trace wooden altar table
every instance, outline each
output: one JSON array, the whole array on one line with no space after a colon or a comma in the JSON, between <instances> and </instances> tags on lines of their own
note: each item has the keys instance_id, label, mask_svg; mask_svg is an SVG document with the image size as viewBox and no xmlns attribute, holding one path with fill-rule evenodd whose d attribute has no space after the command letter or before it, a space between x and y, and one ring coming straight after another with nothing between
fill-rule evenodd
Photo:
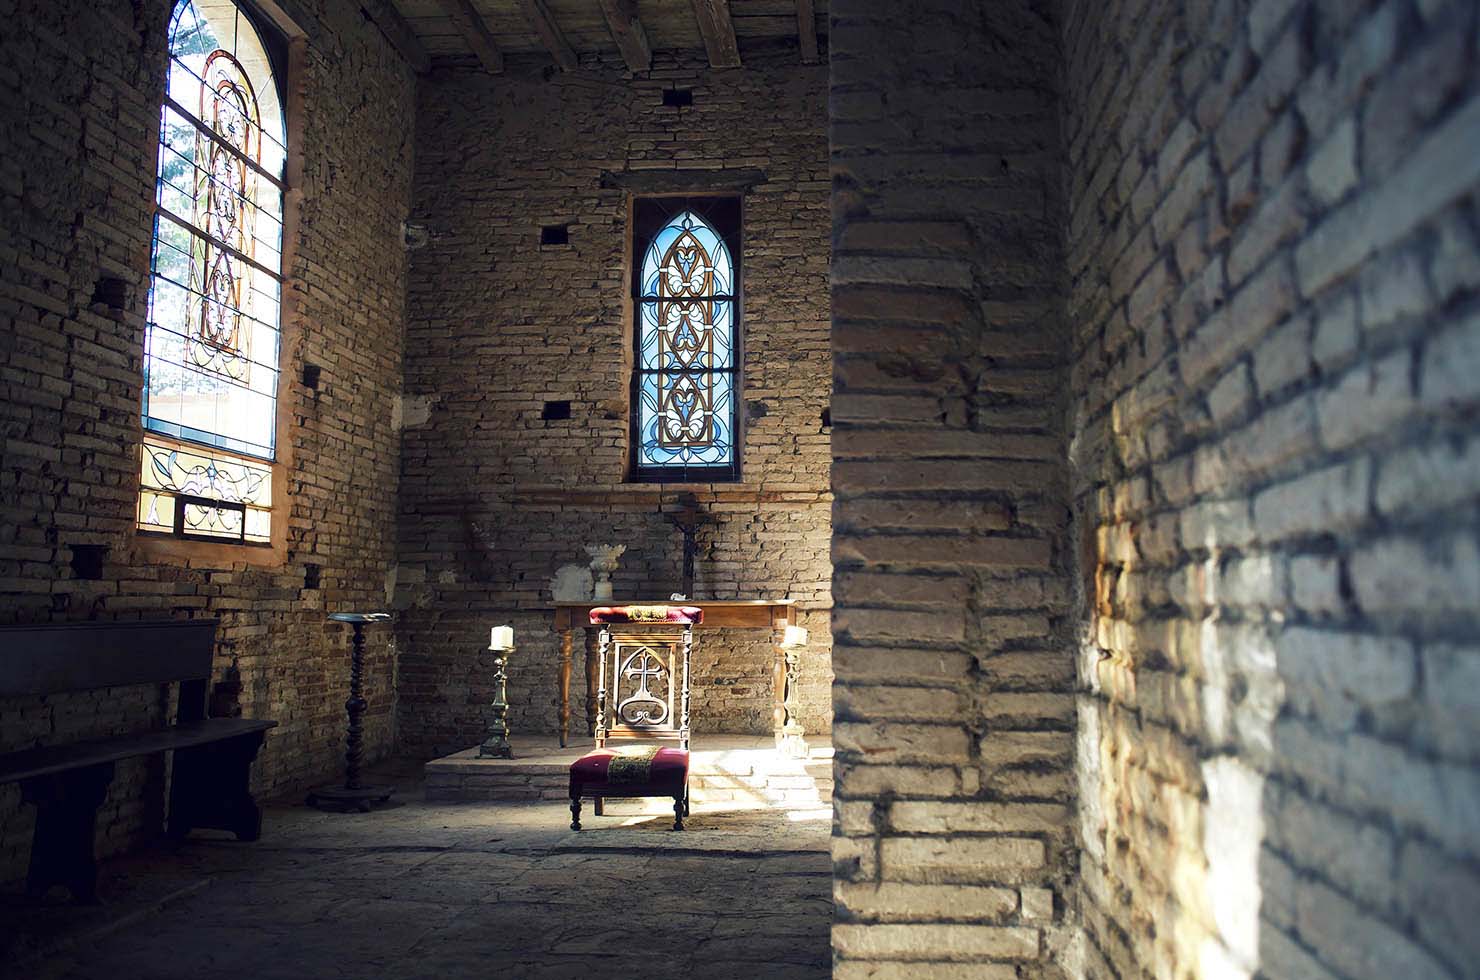
<instances>
[{"instance_id":1,"label":"wooden altar table","mask_svg":"<svg viewBox=\"0 0 1480 980\"><path fill-rule=\"evenodd\" d=\"M615 605L682 605L700 607L704 613L703 622L694 628L701 630L729 628L770 630L776 655L773 670L773 728L778 750L788 754L805 750L804 730L797 718L795 703L799 650L782 650L781 643L786 626L794 624L793 600L699 600L634 599L555 603L554 627L560 638L561 658L559 676L560 700L560 746L567 745L570 715L570 683L575 632L584 629L587 679L586 718L588 731L594 734L597 696L596 683L597 633L600 628L589 625L589 613L593 608Z\"/></svg>"}]
</instances>

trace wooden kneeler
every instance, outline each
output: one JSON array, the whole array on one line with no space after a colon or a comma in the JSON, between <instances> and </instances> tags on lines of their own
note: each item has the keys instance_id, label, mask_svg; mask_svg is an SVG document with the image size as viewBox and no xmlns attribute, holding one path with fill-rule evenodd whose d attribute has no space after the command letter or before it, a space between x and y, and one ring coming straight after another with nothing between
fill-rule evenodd
<instances>
[{"instance_id":1,"label":"wooden kneeler","mask_svg":"<svg viewBox=\"0 0 1480 980\"><path fill-rule=\"evenodd\" d=\"M623 606L592 609L590 623L602 626L599 636L597 720L595 732L596 748L570 766L571 830L580 831L582 799L593 799L595 815L602 816L604 798L673 797L674 830L683 830L683 818L689 814L689 666L693 643L693 626L702 621L702 609L682 606ZM654 744L630 745L619 749L608 742L637 741L678 741L677 747Z\"/></svg>"}]
</instances>

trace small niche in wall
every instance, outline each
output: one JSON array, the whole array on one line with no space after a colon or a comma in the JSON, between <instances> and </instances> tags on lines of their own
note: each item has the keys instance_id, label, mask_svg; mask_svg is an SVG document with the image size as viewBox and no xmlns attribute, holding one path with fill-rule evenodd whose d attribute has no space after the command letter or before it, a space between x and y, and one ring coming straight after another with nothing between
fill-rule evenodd
<instances>
[{"instance_id":1,"label":"small niche in wall","mask_svg":"<svg viewBox=\"0 0 1480 980\"><path fill-rule=\"evenodd\" d=\"M102 579L107 546L92 544L75 544L70 546L72 554L70 565L75 577L80 580L98 581Z\"/></svg>"},{"instance_id":2,"label":"small niche in wall","mask_svg":"<svg viewBox=\"0 0 1480 980\"><path fill-rule=\"evenodd\" d=\"M321 586L321 565L309 563L304 565L304 590L318 590Z\"/></svg>"},{"instance_id":3,"label":"small niche in wall","mask_svg":"<svg viewBox=\"0 0 1480 980\"><path fill-rule=\"evenodd\" d=\"M824 407L821 412L821 426L824 428L830 428L832 425L830 407Z\"/></svg>"},{"instance_id":4,"label":"small niche in wall","mask_svg":"<svg viewBox=\"0 0 1480 980\"><path fill-rule=\"evenodd\" d=\"M548 225L541 228L541 245L569 245L569 225Z\"/></svg>"},{"instance_id":5,"label":"small niche in wall","mask_svg":"<svg viewBox=\"0 0 1480 980\"><path fill-rule=\"evenodd\" d=\"M571 401L548 401L544 403L541 418L545 420L569 420L572 416Z\"/></svg>"},{"instance_id":6,"label":"small niche in wall","mask_svg":"<svg viewBox=\"0 0 1480 980\"><path fill-rule=\"evenodd\" d=\"M693 105L693 97L692 90L687 88L672 88L663 91L663 105L671 107L687 107Z\"/></svg>"},{"instance_id":7,"label":"small niche in wall","mask_svg":"<svg viewBox=\"0 0 1480 980\"><path fill-rule=\"evenodd\" d=\"M129 284L121 278L104 276L98 279L95 283L93 295L91 300L92 304L101 304L112 310L124 310L129 304Z\"/></svg>"},{"instance_id":8,"label":"small niche in wall","mask_svg":"<svg viewBox=\"0 0 1480 980\"><path fill-rule=\"evenodd\" d=\"M305 363L302 369L302 382L305 387L314 390L318 389L321 377L321 367L317 365Z\"/></svg>"}]
</instances>

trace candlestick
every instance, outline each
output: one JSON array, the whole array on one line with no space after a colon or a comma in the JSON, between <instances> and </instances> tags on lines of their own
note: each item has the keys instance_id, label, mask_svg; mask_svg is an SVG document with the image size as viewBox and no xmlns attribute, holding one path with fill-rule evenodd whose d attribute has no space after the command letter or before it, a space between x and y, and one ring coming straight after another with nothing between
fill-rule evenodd
<instances>
[{"instance_id":1,"label":"candlestick","mask_svg":"<svg viewBox=\"0 0 1480 980\"><path fill-rule=\"evenodd\" d=\"M513 631L511 625L492 628L490 649L494 656L495 697L491 705L492 713L488 737L479 747L478 758L514 758L509 738L507 719L506 663L513 650Z\"/></svg>"}]
</instances>

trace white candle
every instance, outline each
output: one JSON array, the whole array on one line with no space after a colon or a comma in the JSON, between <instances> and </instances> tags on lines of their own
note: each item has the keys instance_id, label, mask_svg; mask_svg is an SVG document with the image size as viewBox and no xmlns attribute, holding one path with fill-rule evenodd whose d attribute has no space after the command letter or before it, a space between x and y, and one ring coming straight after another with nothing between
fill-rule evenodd
<instances>
[{"instance_id":1,"label":"white candle","mask_svg":"<svg viewBox=\"0 0 1480 980\"><path fill-rule=\"evenodd\" d=\"M490 640L490 649L499 650L511 650L514 646L514 635L512 626L505 625L492 628Z\"/></svg>"},{"instance_id":2,"label":"white candle","mask_svg":"<svg viewBox=\"0 0 1480 980\"><path fill-rule=\"evenodd\" d=\"M789 625L785 628L781 646L785 649L791 649L805 646L809 639L809 633L805 628L794 625Z\"/></svg>"}]
</instances>

